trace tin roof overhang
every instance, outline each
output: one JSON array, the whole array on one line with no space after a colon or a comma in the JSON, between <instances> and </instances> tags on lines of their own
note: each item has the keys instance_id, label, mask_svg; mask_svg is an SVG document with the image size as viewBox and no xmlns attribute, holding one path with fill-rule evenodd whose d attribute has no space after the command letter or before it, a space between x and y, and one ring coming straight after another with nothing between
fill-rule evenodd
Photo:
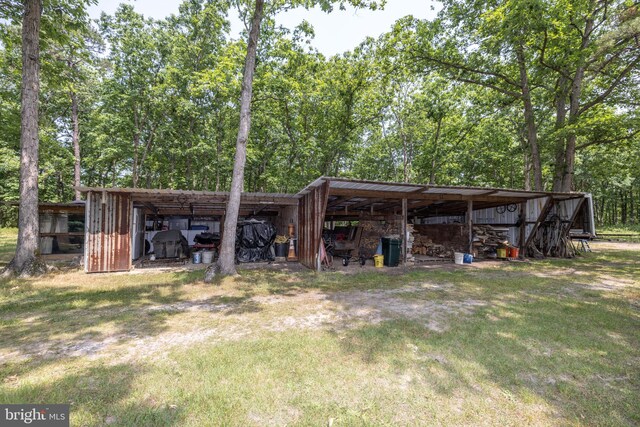
<instances>
[{"instance_id":1,"label":"tin roof overhang","mask_svg":"<svg viewBox=\"0 0 640 427\"><path fill-rule=\"evenodd\" d=\"M408 202L408 210L411 215L416 213L427 214L434 209L441 214L448 214L465 213L469 199L474 202L474 209L481 209L510 204L516 204L529 200L548 196L558 200L584 197L585 193L564 193L485 187L447 186L404 183L385 182L331 177L320 177L311 183L297 194L301 196L307 193L313 188L328 182L329 186L329 197L327 215L337 215L348 216L349 211L356 213L366 211L390 212L398 210L401 206L401 200L406 198Z\"/></svg>"},{"instance_id":2,"label":"tin roof overhang","mask_svg":"<svg viewBox=\"0 0 640 427\"><path fill-rule=\"evenodd\" d=\"M117 194L129 194L135 206L143 208L150 212L160 214L180 214L209 213L213 211L224 211L229 197L229 192L220 192L185 190L157 189L122 188L78 187L82 193L95 192ZM274 210L286 206L298 206L299 195L276 193L241 193L241 210L256 212L262 212Z\"/></svg>"}]
</instances>

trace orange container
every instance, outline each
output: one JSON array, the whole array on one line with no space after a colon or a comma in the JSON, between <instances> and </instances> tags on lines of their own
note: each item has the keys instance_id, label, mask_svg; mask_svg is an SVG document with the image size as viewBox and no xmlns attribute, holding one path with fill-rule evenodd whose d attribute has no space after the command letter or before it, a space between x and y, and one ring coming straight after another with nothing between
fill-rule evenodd
<instances>
[{"instance_id":1,"label":"orange container","mask_svg":"<svg viewBox=\"0 0 640 427\"><path fill-rule=\"evenodd\" d=\"M510 247L509 250L509 257L512 258L518 258L519 256L519 248L515 247Z\"/></svg>"}]
</instances>

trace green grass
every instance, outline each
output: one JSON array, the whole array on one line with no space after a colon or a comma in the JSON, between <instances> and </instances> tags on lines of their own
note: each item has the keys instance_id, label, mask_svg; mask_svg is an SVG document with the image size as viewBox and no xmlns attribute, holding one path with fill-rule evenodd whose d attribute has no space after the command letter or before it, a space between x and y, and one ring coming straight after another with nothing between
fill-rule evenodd
<instances>
[{"instance_id":1,"label":"green grass","mask_svg":"<svg viewBox=\"0 0 640 427\"><path fill-rule=\"evenodd\" d=\"M596 231L597 235L603 234L605 239L610 239L619 241L634 242L640 242L640 224L627 224L629 225L605 226L597 227ZM610 234L617 235L609 237L605 235Z\"/></svg>"},{"instance_id":2,"label":"green grass","mask_svg":"<svg viewBox=\"0 0 640 427\"><path fill-rule=\"evenodd\" d=\"M14 255L17 237L17 229L13 228L0 228L0 267L4 266L10 262Z\"/></svg>"},{"instance_id":3,"label":"green grass","mask_svg":"<svg viewBox=\"0 0 640 427\"><path fill-rule=\"evenodd\" d=\"M0 403L71 403L72 425L168 425L184 426L219 425L523 425L639 425L640 413L640 248L604 249L595 244L593 253L572 259L411 270L404 275L373 273L348 274L249 270L209 286L200 281L202 272L85 275L79 272L60 273L33 280L0 281ZM426 321L435 319L447 327L435 331ZM411 310L427 307L423 315L411 316ZM398 314L394 307L406 308L408 315ZM348 317L361 309L366 315ZM321 313L327 320L314 321Z\"/></svg>"}]
</instances>

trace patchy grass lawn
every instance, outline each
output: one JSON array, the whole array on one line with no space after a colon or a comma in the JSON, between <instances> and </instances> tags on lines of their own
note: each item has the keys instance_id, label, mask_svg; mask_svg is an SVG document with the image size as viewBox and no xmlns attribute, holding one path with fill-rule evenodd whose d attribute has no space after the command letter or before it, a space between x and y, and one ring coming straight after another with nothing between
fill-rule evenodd
<instances>
[{"instance_id":1,"label":"patchy grass lawn","mask_svg":"<svg viewBox=\"0 0 640 427\"><path fill-rule=\"evenodd\" d=\"M0 282L0 403L72 403L72 425L328 425L628 425L640 424L640 245L592 245L594 253L572 260L549 260L527 263L490 263L409 270L406 274L359 273L355 274L246 270L238 278L227 278L212 286L200 282L202 271L164 273L88 275L78 272L61 273L38 279Z\"/></svg>"},{"instance_id":2,"label":"patchy grass lawn","mask_svg":"<svg viewBox=\"0 0 640 427\"><path fill-rule=\"evenodd\" d=\"M17 237L17 229L13 228L0 228L0 267L7 265L12 259L15 252L15 248Z\"/></svg>"},{"instance_id":3,"label":"patchy grass lawn","mask_svg":"<svg viewBox=\"0 0 640 427\"><path fill-rule=\"evenodd\" d=\"M597 227L597 235L603 234L604 235L603 239L616 241L631 242L640 242L640 224L636 224L630 225L609 226ZM614 235L612 236L606 236L608 235Z\"/></svg>"}]
</instances>

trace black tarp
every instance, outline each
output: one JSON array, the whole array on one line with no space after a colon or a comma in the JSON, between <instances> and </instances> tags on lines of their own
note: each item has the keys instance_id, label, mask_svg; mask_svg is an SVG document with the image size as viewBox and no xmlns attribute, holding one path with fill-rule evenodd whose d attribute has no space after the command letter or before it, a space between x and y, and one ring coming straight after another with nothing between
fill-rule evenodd
<instances>
[{"instance_id":1,"label":"black tarp","mask_svg":"<svg viewBox=\"0 0 640 427\"><path fill-rule=\"evenodd\" d=\"M273 246L276 236L276 227L268 221L249 220L238 223L236 239L236 259L240 262L273 261L275 257Z\"/></svg>"},{"instance_id":2,"label":"black tarp","mask_svg":"<svg viewBox=\"0 0 640 427\"><path fill-rule=\"evenodd\" d=\"M219 234L216 234L207 232L203 232L203 233L198 234L194 237L194 241L197 243L202 244L212 244L217 242L221 240Z\"/></svg>"}]
</instances>

